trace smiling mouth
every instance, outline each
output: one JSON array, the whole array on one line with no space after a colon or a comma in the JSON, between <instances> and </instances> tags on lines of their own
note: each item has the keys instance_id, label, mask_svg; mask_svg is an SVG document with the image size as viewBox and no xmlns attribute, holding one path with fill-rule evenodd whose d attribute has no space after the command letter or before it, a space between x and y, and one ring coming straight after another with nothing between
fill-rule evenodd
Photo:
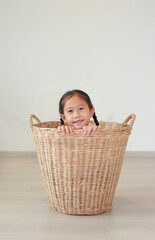
<instances>
[{"instance_id":1,"label":"smiling mouth","mask_svg":"<svg viewBox=\"0 0 155 240\"><path fill-rule=\"evenodd\" d=\"M74 124L80 125L83 121L84 120L77 120L79 121L75 121Z\"/></svg>"}]
</instances>

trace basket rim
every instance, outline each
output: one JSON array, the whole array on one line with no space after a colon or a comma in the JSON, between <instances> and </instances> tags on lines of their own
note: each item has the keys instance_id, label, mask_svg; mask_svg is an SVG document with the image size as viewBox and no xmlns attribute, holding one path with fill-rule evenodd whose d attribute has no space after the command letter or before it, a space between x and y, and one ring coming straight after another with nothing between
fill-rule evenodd
<instances>
[{"instance_id":1,"label":"basket rim","mask_svg":"<svg viewBox=\"0 0 155 240\"><path fill-rule=\"evenodd\" d=\"M120 133L125 132L130 133L132 129L132 126L128 124L124 123L120 123L112 121L99 121L101 126L101 129L97 132L95 133L98 135L102 135L103 133L122 132ZM45 121L47 122L43 122L37 123L32 125L32 128L38 130L47 132L51 132L55 133L59 135L61 135L63 134L58 131L57 127L60 126L60 122L58 121ZM83 133L83 129L79 129L79 130L74 129L74 135L71 136L78 135L82 133ZM106 124L113 125L117 125L116 127L112 128L102 128L103 124L104 125ZM42 125L53 124L51 123L58 125L57 126L45 127L47 126L43 127ZM90 123L93 123L93 121L90 121Z\"/></svg>"}]
</instances>

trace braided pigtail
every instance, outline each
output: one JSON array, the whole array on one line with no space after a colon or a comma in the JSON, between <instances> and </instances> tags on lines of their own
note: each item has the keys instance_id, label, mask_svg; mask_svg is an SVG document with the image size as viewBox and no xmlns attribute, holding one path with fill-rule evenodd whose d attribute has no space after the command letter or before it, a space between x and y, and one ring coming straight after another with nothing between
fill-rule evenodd
<instances>
[{"instance_id":1,"label":"braided pigtail","mask_svg":"<svg viewBox=\"0 0 155 240\"><path fill-rule=\"evenodd\" d=\"M60 118L61 125L64 125L64 122L62 118Z\"/></svg>"},{"instance_id":2,"label":"braided pigtail","mask_svg":"<svg viewBox=\"0 0 155 240\"><path fill-rule=\"evenodd\" d=\"M99 127L99 121L98 123L97 117L94 111L93 118L95 123L97 127L98 125Z\"/></svg>"}]
</instances>

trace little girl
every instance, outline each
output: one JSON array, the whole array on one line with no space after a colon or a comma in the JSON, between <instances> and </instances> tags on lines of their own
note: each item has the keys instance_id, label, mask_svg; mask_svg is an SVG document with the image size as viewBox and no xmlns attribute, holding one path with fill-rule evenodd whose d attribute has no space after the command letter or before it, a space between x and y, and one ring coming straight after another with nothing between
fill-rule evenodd
<instances>
[{"instance_id":1,"label":"little girl","mask_svg":"<svg viewBox=\"0 0 155 240\"><path fill-rule=\"evenodd\" d=\"M78 90L73 90L65 93L61 98L59 104L59 108L60 116L61 126L58 127L58 130L64 134L65 134L69 135L74 133L74 129L83 129L86 136L93 135L94 135L94 133L100 129L100 126L95 113L95 109L89 97L84 91ZM90 119L92 116L96 125L89 125Z\"/></svg>"}]
</instances>

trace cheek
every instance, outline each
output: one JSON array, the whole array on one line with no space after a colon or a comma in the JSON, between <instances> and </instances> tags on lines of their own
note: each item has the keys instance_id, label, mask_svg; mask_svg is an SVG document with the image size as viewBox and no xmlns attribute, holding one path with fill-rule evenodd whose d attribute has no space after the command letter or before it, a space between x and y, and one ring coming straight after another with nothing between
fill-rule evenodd
<instances>
[{"instance_id":1,"label":"cheek","mask_svg":"<svg viewBox=\"0 0 155 240\"><path fill-rule=\"evenodd\" d=\"M86 114L85 112L85 118L87 121L88 123L90 121L91 115L90 111L89 110Z\"/></svg>"},{"instance_id":2,"label":"cheek","mask_svg":"<svg viewBox=\"0 0 155 240\"><path fill-rule=\"evenodd\" d=\"M90 118L91 118L91 111L88 111L87 113L87 117Z\"/></svg>"},{"instance_id":3,"label":"cheek","mask_svg":"<svg viewBox=\"0 0 155 240\"><path fill-rule=\"evenodd\" d=\"M72 115L66 115L66 121L71 121L72 117Z\"/></svg>"}]
</instances>

